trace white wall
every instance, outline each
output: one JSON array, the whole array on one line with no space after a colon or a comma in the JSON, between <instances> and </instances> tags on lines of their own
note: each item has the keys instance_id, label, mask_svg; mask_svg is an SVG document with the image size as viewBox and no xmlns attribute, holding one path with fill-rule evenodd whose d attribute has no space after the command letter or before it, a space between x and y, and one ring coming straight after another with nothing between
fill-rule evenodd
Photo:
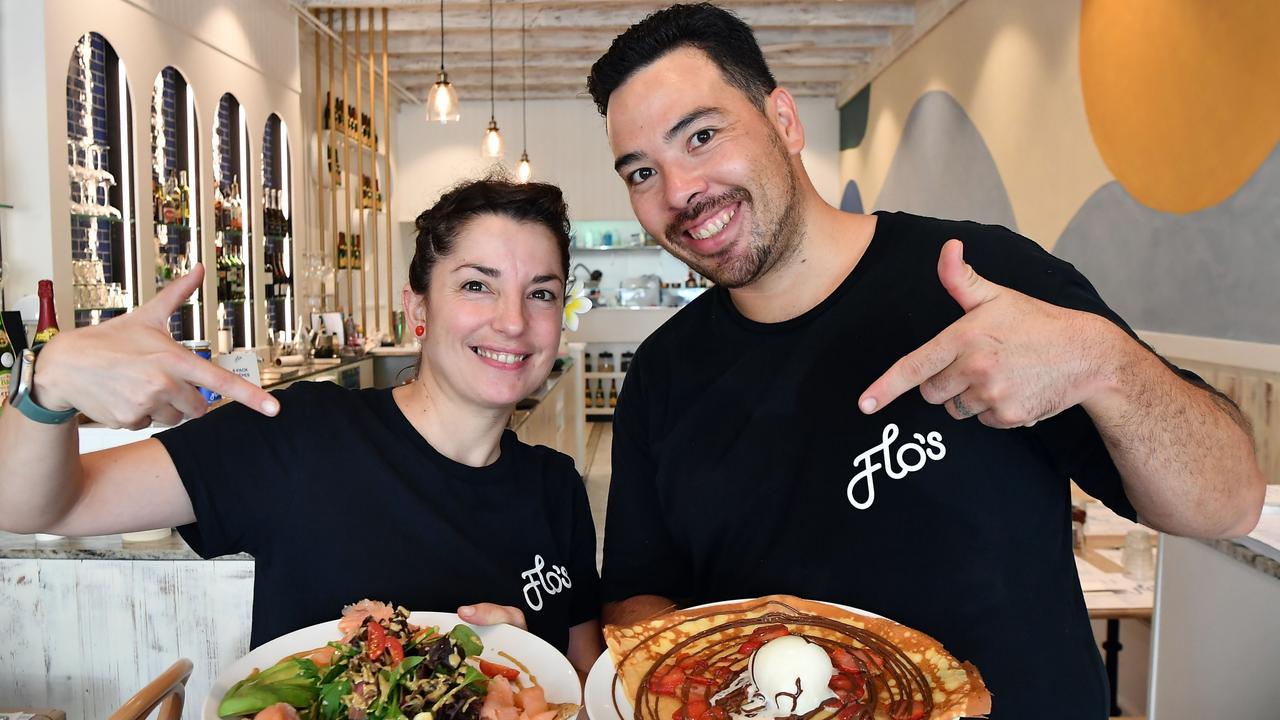
<instances>
[{"instance_id":1,"label":"white wall","mask_svg":"<svg viewBox=\"0 0 1280 720\"><path fill-rule=\"evenodd\" d=\"M6 259L11 275L5 290L7 300L33 293L38 279L52 278L58 291L59 324L72 327L69 204L69 183L66 173L66 76L75 43L83 33L93 31L105 36L125 65L133 109L134 169L144 182L135 196L141 218L150 217L150 105L154 78L169 64L181 71L195 94L201 163L202 208L206 216L212 206L211 140L217 103L224 92L231 91L246 110L254 181L247 183L255 209L262 208L259 159L265 122L270 114L277 113L288 127L291 157L301 158L300 82L297 20L285 0L96 0L87 3L74 0L0 0L0 158L0 197L16 206L0 222L4 222ZM145 223L138 225L140 282L144 301L154 294L152 228ZM213 229L208 223L200 232L206 258L212 255ZM294 161L294 188L305 188L306 163ZM210 298L216 290L215 277L208 273L204 290ZM209 305L206 322L213 322L214 306Z\"/></svg>"},{"instance_id":2,"label":"white wall","mask_svg":"<svg viewBox=\"0 0 1280 720\"><path fill-rule=\"evenodd\" d=\"M573 220L634 220L624 186L613 170L613 159L604 131L604 124L589 98L569 100L531 100L528 104L528 150L536 179L552 182L563 188ZM404 104L396 117L394 154L397 170L392 212L399 230L395 248L398 277L403 278L413 251L412 220L435 201L444 189L462 179L480 176L492 166L480 156L480 142L489 119L489 103L475 100L462 103L462 122L446 125L426 123L423 105ZM808 140L801 158L821 196L835 206L840 197L838 136L838 113L830 98L799 98L799 105ZM650 272L658 274L666 281L683 280L687 269L666 253L576 253L573 260L605 272L604 285L614 287L625 277ZM513 168L521 153L521 107L519 102L497 102L494 113L505 139L505 162Z\"/></svg>"}]
</instances>

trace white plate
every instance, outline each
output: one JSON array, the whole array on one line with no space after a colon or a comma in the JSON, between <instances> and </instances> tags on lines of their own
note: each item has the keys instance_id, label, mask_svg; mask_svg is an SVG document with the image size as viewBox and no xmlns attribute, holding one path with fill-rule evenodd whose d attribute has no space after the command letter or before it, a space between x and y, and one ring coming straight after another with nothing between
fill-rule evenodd
<instances>
[{"instance_id":1,"label":"white plate","mask_svg":"<svg viewBox=\"0 0 1280 720\"><path fill-rule=\"evenodd\" d=\"M492 626L471 626L484 644L482 658L510 666L510 661L498 655L498 651L504 651L526 666L537 677L537 684L543 687L548 702L583 704L578 675L566 657L543 639L513 626L503 624ZM337 629L338 620L333 620L297 630L263 644L221 671L203 704L200 716L202 720L219 720L216 710L223 696L231 686L245 677L255 668L265 669L294 653L323 646L328 642L341 640L341 634ZM438 612L412 612L409 619L415 626L438 626L444 634L461 622L457 614Z\"/></svg>"},{"instance_id":2,"label":"white plate","mask_svg":"<svg viewBox=\"0 0 1280 720\"><path fill-rule=\"evenodd\" d=\"M585 709L592 720L631 720L634 715L634 709L621 682L614 684L616 669L607 648L593 665L587 677L585 689ZM815 601L846 611L877 618L884 617L878 614L844 605L823 601ZM729 600L701 605L685 609L690 610L725 604L744 602L744 600Z\"/></svg>"}]
</instances>

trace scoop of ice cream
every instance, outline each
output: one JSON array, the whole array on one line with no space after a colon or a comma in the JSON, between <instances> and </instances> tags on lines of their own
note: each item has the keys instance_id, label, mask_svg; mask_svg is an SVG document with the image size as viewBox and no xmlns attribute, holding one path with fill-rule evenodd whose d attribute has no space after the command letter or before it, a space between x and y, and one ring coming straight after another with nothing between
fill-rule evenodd
<instances>
[{"instance_id":1,"label":"scoop of ice cream","mask_svg":"<svg viewBox=\"0 0 1280 720\"><path fill-rule=\"evenodd\" d=\"M750 665L751 682L763 697L765 704L764 714L780 717L805 714L815 709L824 701L835 696L828 685L835 672L827 651L799 636L789 635L768 641L753 654Z\"/></svg>"}]
</instances>

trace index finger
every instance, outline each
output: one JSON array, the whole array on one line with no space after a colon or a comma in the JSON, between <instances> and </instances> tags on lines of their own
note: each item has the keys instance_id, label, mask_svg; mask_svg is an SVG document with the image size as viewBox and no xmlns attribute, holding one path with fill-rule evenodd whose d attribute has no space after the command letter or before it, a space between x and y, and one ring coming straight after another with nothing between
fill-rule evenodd
<instances>
[{"instance_id":1,"label":"index finger","mask_svg":"<svg viewBox=\"0 0 1280 720\"><path fill-rule=\"evenodd\" d=\"M949 327L920 347L901 358L865 390L858 402L859 409L867 415L887 405L905 392L918 386L950 365L957 358L957 349L950 340Z\"/></svg>"},{"instance_id":2,"label":"index finger","mask_svg":"<svg viewBox=\"0 0 1280 720\"><path fill-rule=\"evenodd\" d=\"M279 402L265 390L230 372L192 354L186 353L181 361L180 377L191 383L214 391L264 415L271 417L279 413Z\"/></svg>"}]
</instances>

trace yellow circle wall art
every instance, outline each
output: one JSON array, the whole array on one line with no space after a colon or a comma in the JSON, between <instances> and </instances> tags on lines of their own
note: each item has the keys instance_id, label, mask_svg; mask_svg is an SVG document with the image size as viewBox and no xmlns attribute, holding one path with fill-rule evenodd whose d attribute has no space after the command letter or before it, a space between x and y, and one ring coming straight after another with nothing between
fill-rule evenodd
<instances>
[{"instance_id":1,"label":"yellow circle wall art","mask_svg":"<svg viewBox=\"0 0 1280 720\"><path fill-rule=\"evenodd\" d=\"M1080 73L1085 108L1093 138L1107 167L1132 196L1155 210L1183 213L1202 209L1225 200L1252 176L1280 139L1280 3L1275 0L1082 0L1080 34Z\"/></svg>"}]
</instances>

